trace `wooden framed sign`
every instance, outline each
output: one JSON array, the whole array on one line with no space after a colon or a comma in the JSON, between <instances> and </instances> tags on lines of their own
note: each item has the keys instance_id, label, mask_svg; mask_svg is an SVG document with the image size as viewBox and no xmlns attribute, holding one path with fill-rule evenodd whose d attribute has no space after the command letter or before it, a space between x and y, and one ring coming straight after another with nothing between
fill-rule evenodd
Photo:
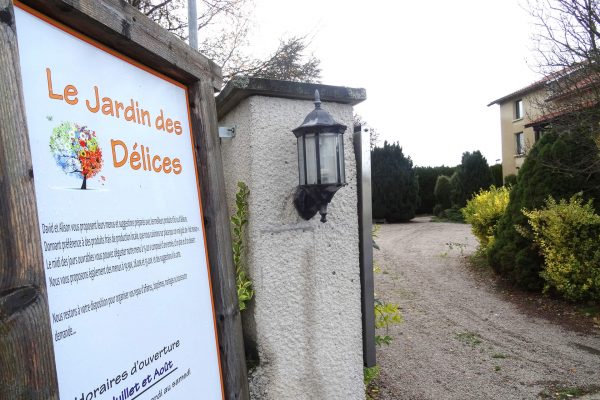
<instances>
[{"instance_id":1,"label":"wooden framed sign","mask_svg":"<svg viewBox=\"0 0 600 400\"><path fill-rule=\"evenodd\" d=\"M121 55L19 3L14 3L25 108L29 134L54 353L60 398L80 400L189 399L220 399L224 398L201 203L186 86Z\"/></svg>"}]
</instances>

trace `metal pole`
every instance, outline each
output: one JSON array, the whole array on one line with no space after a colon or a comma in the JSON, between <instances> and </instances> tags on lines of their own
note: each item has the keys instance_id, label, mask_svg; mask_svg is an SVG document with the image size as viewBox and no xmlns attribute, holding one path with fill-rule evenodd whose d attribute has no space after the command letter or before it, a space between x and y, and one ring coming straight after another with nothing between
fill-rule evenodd
<instances>
[{"instance_id":1,"label":"metal pole","mask_svg":"<svg viewBox=\"0 0 600 400\"><path fill-rule=\"evenodd\" d=\"M189 44L194 50L198 50L198 34L197 13L197 9L196 0L188 0L188 18L189 40Z\"/></svg>"},{"instance_id":2,"label":"metal pole","mask_svg":"<svg viewBox=\"0 0 600 400\"><path fill-rule=\"evenodd\" d=\"M353 140L357 165L359 221L360 269L361 287L362 312L363 334L363 361L365 367L372 367L376 365L374 298L373 255L372 226L371 168L370 147L370 137L367 131L363 132L360 126L356 126L354 132Z\"/></svg>"}]
</instances>

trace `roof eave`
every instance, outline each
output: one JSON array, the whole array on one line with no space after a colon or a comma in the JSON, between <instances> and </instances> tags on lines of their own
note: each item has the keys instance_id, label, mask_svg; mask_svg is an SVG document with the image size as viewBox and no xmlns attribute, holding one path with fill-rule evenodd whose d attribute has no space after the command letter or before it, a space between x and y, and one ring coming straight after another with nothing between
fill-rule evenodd
<instances>
[{"instance_id":1,"label":"roof eave","mask_svg":"<svg viewBox=\"0 0 600 400\"><path fill-rule=\"evenodd\" d=\"M540 81L542 82L537 82L533 84L504 96L493 101L486 105L489 107L495 104L500 105L512 99L517 98L537 90L545 86L546 81Z\"/></svg>"}]
</instances>

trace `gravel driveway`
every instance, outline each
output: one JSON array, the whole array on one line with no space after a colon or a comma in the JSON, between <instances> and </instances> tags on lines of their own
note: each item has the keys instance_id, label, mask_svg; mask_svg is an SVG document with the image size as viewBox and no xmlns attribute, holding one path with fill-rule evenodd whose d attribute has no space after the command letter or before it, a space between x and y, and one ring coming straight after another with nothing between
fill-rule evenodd
<instances>
[{"instance_id":1,"label":"gravel driveway","mask_svg":"<svg viewBox=\"0 0 600 400\"><path fill-rule=\"evenodd\" d=\"M468 225L430 222L428 218L416 218L412 223L383 225L376 240L381 250L375 250L375 259L383 271L375 276L375 297L401 305L404 321L401 325L391 328L389 333L395 338L391 345L377 349L378 363L381 367L379 399L538 399L542 392L548 393L549 398L571 398L566 393L576 393L575 389L587 389L596 393L600 392L600 332L577 332L569 330L545 319L523 313L513 302L509 302L489 280L477 279L464 258L475 251L477 243ZM585 399L600 399L599 394L587 394Z\"/></svg>"}]
</instances>

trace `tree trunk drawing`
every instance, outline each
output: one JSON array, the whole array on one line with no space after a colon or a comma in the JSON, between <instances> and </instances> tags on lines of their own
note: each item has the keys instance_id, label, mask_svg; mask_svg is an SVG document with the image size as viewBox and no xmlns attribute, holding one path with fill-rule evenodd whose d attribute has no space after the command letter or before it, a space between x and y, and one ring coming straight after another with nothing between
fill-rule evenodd
<instances>
[{"instance_id":1,"label":"tree trunk drawing","mask_svg":"<svg viewBox=\"0 0 600 400\"><path fill-rule=\"evenodd\" d=\"M82 184L81 189L83 190L87 189L87 176L84 175Z\"/></svg>"}]
</instances>

